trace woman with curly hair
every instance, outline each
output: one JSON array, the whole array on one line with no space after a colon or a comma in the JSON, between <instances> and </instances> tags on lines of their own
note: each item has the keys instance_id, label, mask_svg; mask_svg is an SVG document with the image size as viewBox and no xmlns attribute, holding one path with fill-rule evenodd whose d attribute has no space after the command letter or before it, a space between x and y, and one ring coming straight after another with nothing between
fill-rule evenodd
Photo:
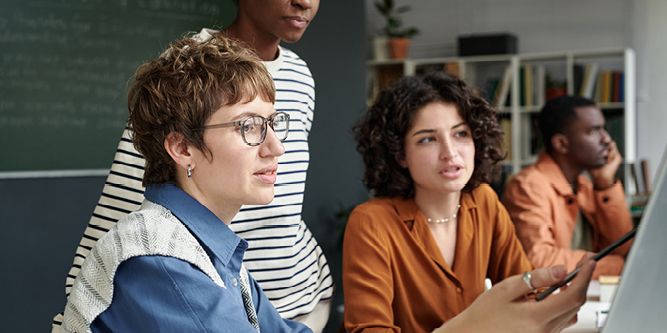
<instances>
[{"instance_id":1,"label":"woman with curly hair","mask_svg":"<svg viewBox=\"0 0 667 333\"><path fill-rule=\"evenodd\" d=\"M578 289L562 293L556 301L570 300L569 306L554 305L552 299L537 304L514 300L538 287L557 282L566 274L562 267L539 270L509 279L465 311L485 291L485 277L496 284L510 276L533 270L519 242L507 212L488 183L497 172L498 164L503 158L501 147L502 134L493 108L460 80L438 72L421 77L405 77L382 93L354 131L365 166L364 183L376 197L356 207L350 215L344 238L343 281L345 296L344 326L348 332L375 331L379 332L484 331L498 331L521 323L524 331L544 331L559 330L571 320L581 302L588 280L586 276L580 277ZM549 311L541 307L552 305ZM466 314L451 320L462 312Z\"/></svg>"}]
</instances>

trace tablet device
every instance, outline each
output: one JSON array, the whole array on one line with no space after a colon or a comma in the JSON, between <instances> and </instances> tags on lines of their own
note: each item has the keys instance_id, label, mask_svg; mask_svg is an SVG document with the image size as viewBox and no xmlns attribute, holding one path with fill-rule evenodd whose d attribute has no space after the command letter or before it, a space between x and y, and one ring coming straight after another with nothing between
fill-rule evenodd
<instances>
[{"instance_id":1,"label":"tablet device","mask_svg":"<svg viewBox=\"0 0 667 333\"><path fill-rule=\"evenodd\" d=\"M639 224L637 235L626 261L619 285L612 303L611 308L602 332L607 333L650 332L667 332L667 202L667 149L663 154L662 162L658 170L652 193Z\"/></svg>"}]
</instances>

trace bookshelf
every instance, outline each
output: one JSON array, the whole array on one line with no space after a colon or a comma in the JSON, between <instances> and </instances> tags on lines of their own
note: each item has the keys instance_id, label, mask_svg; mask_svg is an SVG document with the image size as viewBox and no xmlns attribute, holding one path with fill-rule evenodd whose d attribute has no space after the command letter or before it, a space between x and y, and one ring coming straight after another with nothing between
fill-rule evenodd
<instances>
[{"instance_id":1,"label":"bookshelf","mask_svg":"<svg viewBox=\"0 0 667 333\"><path fill-rule=\"evenodd\" d=\"M372 60L367 62L368 78L368 100L369 105L380 90L405 75L419 75L429 71L442 70L459 77L478 89L487 100L496 108L501 126L506 135L503 145L509 156L504 162L507 173L513 174L535 161L542 144L536 132L536 121L541 107L545 101L558 95L569 94L581 95L595 100L605 115L609 133L617 143L627 165L618 173L629 192L630 171L628 165L636 161L636 114L635 55L633 50L628 48L532 53L524 54L389 60Z\"/></svg>"}]
</instances>

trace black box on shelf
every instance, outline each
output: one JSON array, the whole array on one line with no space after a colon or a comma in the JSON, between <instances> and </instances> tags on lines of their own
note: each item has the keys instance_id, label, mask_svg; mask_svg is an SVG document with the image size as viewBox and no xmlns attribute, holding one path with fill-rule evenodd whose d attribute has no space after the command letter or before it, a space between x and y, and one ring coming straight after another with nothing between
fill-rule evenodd
<instances>
[{"instance_id":1,"label":"black box on shelf","mask_svg":"<svg viewBox=\"0 0 667 333\"><path fill-rule=\"evenodd\" d=\"M498 34L470 35L458 37L458 55L461 56L483 55L502 54L516 54L518 51L518 40L515 35L507 33L502 33Z\"/></svg>"}]
</instances>

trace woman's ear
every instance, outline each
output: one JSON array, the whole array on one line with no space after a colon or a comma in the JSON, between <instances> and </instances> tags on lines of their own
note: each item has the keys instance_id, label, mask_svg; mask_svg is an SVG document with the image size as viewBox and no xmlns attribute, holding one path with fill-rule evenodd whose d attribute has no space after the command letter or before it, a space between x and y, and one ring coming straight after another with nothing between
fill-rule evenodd
<instances>
[{"instance_id":1,"label":"woman's ear","mask_svg":"<svg viewBox=\"0 0 667 333\"><path fill-rule=\"evenodd\" d=\"M190 150L190 147L187 143L182 134L172 132L167 135L164 141L164 147L167 152L178 166L186 170L188 167L195 168L193 157Z\"/></svg>"},{"instance_id":2,"label":"woman's ear","mask_svg":"<svg viewBox=\"0 0 667 333\"><path fill-rule=\"evenodd\" d=\"M404 168L408 168L407 161L406 163L405 156L402 154L395 156L395 159L400 166Z\"/></svg>"},{"instance_id":3,"label":"woman's ear","mask_svg":"<svg viewBox=\"0 0 667 333\"><path fill-rule=\"evenodd\" d=\"M564 155L568 153L569 151L569 141L567 137L563 134L557 133L552 136L551 141L553 151L559 154Z\"/></svg>"},{"instance_id":4,"label":"woman's ear","mask_svg":"<svg viewBox=\"0 0 667 333\"><path fill-rule=\"evenodd\" d=\"M401 167L406 168L408 167L407 164L404 159L401 159L397 160L398 163Z\"/></svg>"}]
</instances>

